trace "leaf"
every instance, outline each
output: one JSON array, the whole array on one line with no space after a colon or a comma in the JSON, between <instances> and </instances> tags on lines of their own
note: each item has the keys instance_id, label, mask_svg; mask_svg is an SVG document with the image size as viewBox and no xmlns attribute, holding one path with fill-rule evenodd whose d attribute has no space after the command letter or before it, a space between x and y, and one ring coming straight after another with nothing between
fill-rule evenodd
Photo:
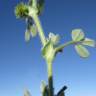
<instances>
[{"instance_id":1,"label":"leaf","mask_svg":"<svg viewBox=\"0 0 96 96\"><path fill-rule=\"evenodd\" d=\"M49 96L48 93L49 93L48 89L48 85L46 85L44 81L42 81L41 86L41 88L42 96Z\"/></svg>"},{"instance_id":2,"label":"leaf","mask_svg":"<svg viewBox=\"0 0 96 96\"><path fill-rule=\"evenodd\" d=\"M30 29L31 35L33 37L35 37L37 34L37 30L35 25L33 24Z\"/></svg>"},{"instance_id":3,"label":"leaf","mask_svg":"<svg viewBox=\"0 0 96 96\"><path fill-rule=\"evenodd\" d=\"M57 35L52 34L54 33L49 33L49 38L53 44L53 45L57 45L59 43L60 37L57 33Z\"/></svg>"},{"instance_id":4,"label":"leaf","mask_svg":"<svg viewBox=\"0 0 96 96\"><path fill-rule=\"evenodd\" d=\"M93 40L88 38L84 38L86 39L81 43L84 45L91 46L92 47L96 47L96 42Z\"/></svg>"},{"instance_id":5,"label":"leaf","mask_svg":"<svg viewBox=\"0 0 96 96\"><path fill-rule=\"evenodd\" d=\"M38 0L37 6L38 10L38 14L39 16L42 12L44 8L44 6L45 0Z\"/></svg>"},{"instance_id":6,"label":"leaf","mask_svg":"<svg viewBox=\"0 0 96 96\"><path fill-rule=\"evenodd\" d=\"M33 19L31 18L33 17L28 17L27 19L26 17L27 29L30 29L30 25L31 27L34 23Z\"/></svg>"},{"instance_id":7,"label":"leaf","mask_svg":"<svg viewBox=\"0 0 96 96\"><path fill-rule=\"evenodd\" d=\"M41 84L41 92L43 93L45 89L46 85L44 81L42 81Z\"/></svg>"},{"instance_id":8,"label":"leaf","mask_svg":"<svg viewBox=\"0 0 96 96\"><path fill-rule=\"evenodd\" d=\"M65 96L63 91L62 93L57 96Z\"/></svg>"},{"instance_id":9,"label":"leaf","mask_svg":"<svg viewBox=\"0 0 96 96\"><path fill-rule=\"evenodd\" d=\"M47 43L42 50L43 57L48 61L46 62L50 62L50 64L53 60L55 55L55 51L53 47L53 43L52 45L51 41L48 41Z\"/></svg>"},{"instance_id":10,"label":"leaf","mask_svg":"<svg viewBox=\"0 0 96 96\"><path fill-rule=\"evenodd\" d=\"M85 58L89 56L90 55L89 52L84 46L80 45L75 45L75 48L77 52L81 57Z\"/></svg>"},{"instance_id":11,"label":"leaf","mask_svg":"<svg viewBox=\"0 0 96 96\"><path fill-rule=\"evenodd\" d=\"M29 0L28 5L31 6L32 6L33 2L32 0Z\"/></svg>"},{"instance_id":12,"label":"leaf","mask_svg":"<svg viewBox=\"0 0 96 96\"><path fill-rule=\"evenodd\" d=\"M27 43L30 39L30 33L27 29L25 33L25 40Z\"/></svg>"},{"instance_id":13,"label":"leaf","mask_svg":"<svg viewBox=\"0 0 96 96\"><path fill-rule=\"evenodd\" d=\"M28 11L29 13L28 6L27 5L22 2L16 6L15 9L15 14L17 18L24 18L28 17Z\"/></svg>"},{"instance_id":14,"label":"leaf","mask_svg":"<svg viewBox=\"0 0 96 96\"><path fill-rule=\"evenodd\" d=\"M82 29L76 29L72 30L72 37L73 41L80 41L84 39L84 37L85 37L83 32Z\"/></svg>"},{"instance_id":15,"label":"leaf","mask_svg":"<svg viewBox=\"0 0 96 96\"><path fill-rule=\"evenodd\" d=\"M25 96L31 96L30 92L27 90L25 90L24 95Z\"/></svg>"}]
</instances>

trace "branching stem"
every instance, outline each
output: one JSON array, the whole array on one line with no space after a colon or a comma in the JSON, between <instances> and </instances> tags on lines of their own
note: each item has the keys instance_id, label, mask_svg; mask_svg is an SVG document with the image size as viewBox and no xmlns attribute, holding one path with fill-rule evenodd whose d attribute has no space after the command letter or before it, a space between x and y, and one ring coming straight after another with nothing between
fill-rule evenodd
<instances>
[{"instance_id":1,"label":"branching stem","mask_svg":"<svg viewBox=\"0 0 96 96\"><path fill-rule=\"evenodd\" d=\"M38 33L41 40L43 47L46 43L46 40L43 29L41 25L40 21L37 14L35 12L34 15L33 13L31 17L33 18L33 19L35 23L38 30ZM47 66L48 76L48 85L49 91L48 89L49 93L49 96L53 96L54 95L53 82L52 69L52 63L47 62ZM36 6L36 2L37 1L33 0L34 8Z\"/></svg>"}]
</instances>

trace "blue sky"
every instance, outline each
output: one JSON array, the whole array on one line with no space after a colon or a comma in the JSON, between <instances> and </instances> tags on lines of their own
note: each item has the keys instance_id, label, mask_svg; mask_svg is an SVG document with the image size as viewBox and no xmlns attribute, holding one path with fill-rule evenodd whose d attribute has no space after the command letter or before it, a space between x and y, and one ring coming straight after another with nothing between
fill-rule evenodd
<instances>
[{"instance_id":1,"label":"blue sky","mask_svg":"<svg viewBox=\"0 0 96 96\"><path fill-rule=\"evenodd\" d=\"M24 39L24 34L26 27L25 22L21 20L16 20L15 16L14 15L14 8L19 1L20 3L20 0L1 0L0 3L0 56L0 96L23 96L23 90L27 88L31 92L32 96L37 96L41 95L40 92L40 86L41 80L45 80L47 83L47 76L46 65L44 60L41 55L41 45L40 40L38 36L35 38L31 39L30 43L27 44ZM67 42L67 41L71 40L71 33L72 29L77 28L81 28L84 30L86 37L92 38L96 41L96 1L94 0L44 0L46 1L45 5L45 9L44 12L40 18L43 27L45 32L46 37L47 36L49 32L57 33L60 34L61 38L61 43ZM74 46L69 46L65 48L63 53L57 55L53 65L53 69L55 93L56 92L64 85L66 85L69 87L66 91L66 96L96 96L96 49L94 48L88 48L91 54L89 58L85 59L80 58L77 54L74 49Z\"/></svg>"}]
</instances>

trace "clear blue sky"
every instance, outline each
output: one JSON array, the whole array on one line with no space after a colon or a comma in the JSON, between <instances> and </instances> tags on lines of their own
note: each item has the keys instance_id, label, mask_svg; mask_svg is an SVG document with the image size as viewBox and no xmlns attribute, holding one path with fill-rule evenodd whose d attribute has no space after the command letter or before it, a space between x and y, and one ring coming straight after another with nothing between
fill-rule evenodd
<instances>
[{"instance_id":1,"label":"clear blue sky","mask_svg":"<svg viewBox=\"0 0 96 96\"><path fill-rule=\"evenodd\" d=\"M45 80L47 83L47 76L46 65L44 60L41 55L41 47L40 40L38 36L35 38L31 39L30 43L28 44L25 42L24 37L25 28L26 26L24 21L20 20L16 20L15 16L14 15L14 8L19 1L24 1L22 0L1 0L0 3L0 96L23 96L23 93L24 89L28 88L32 94L32 96L41 96L40 91L40 86L41 80ZM96 40L96 1L94 0L44 0L46 1L45 8L44 12L40 18L46 35L47 37L48 33L49 32L59 33L62 38L61 43L71 40L71 33L72 29L77 28L81 28L84 30L87 37L92 38ZM88 48L91 54L89 58L85 59L80 58L77 54L74 49L74 46L70 46L65 48L63 53L62 54L58 54L54 62L53 66L54 84L55 88L55 92L57 92L63 85L67 85L69 87L66 91L66 96L96 96L96 49L94 48Z\"/></svg>"}]
</instances>

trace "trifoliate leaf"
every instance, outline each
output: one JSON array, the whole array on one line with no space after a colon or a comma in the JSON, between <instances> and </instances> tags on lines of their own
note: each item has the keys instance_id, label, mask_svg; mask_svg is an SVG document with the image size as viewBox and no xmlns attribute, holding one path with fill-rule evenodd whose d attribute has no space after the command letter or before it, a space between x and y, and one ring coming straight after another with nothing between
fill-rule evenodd
<instances>
[{"instance_id":1,"label":"trifoliate leaf","mask_svg":"<svg viewBox=\"0 0 96 96\"><path fill-rule=\"evenodd\" d=\"M52 34L54 33L49 33L49 41L50 39L53 45L57 45L59 43L60 37L57 33L57 35Z\"/></svg>"},{"instance_id":2,"label":"trifoliate leaf","mask_svg":"<svg viewBox=\"0 0 96 96\"><path fill-rule=\"evenodd\" d=\"M75 45L75 48L77 52L81 57L85 58L89 56L90 55L89 52L84 46L80 45Z\"/></svg>"},{"instance_id":3,"label":"trifoliate leaf","mask_svg":"<svg viewBox=\"0 0 96 96\"><path fill-rule=\"evenodd\" d=\"M72 31L72 37L73 41L80 41L84 39L84 34L82 30L83 29L75 29L73 30Z\"/></svg>"},{"instance_id":4,"label":"trifoliate leaf","mask_svg":"<svg viewBox=\"0 0 96 96\"><path fill-rule=\"evenodd\" d=\"M27 29L25 33L25 40L27 43L30 39L30 33Z\"/></svg>"},{"instance_id":5,"label":"trifoliate leaf","mask_svg":"<svg viewBox=\"0 0 96 96\"><path fill-rule=\"evenodd\" d=\"M96 47L96 42L94 40L87 38L85 38L83 42L81 44L93 47Z\"/></svg>"},{"instance_id":6,"label":"trifoliate leaf","mask_svg":"<svg viewBox=\"0 0 96 96\"><path fill-rule=\"evenodd\" d=\"M17 18L26 18L28 15L28 6L22 2L16 6L15 9L15 14Z\"/></svg>"},{"instance_id":7,"label":"trifoliate leaf","mask_svg":"<svg viewBox=\"0 0 96 96\"><path fill-rule=\"evenodd\" d=\"M52 62L55 56L55 51L53 47L53 43L52 45L51 41L48 41L47 43L42 50L43 57L47 60L47 62L53 63Z\"/></svg>"},{"instance_id":8,"label":"trifoliate leaf","mask_svg":"<svg viewBox=\"0 0 96 96\"><path fill-rule=\"evenodd\" d=\"M31 31L31 36L34 37L37 35L37 30L35 25L33 24L31 27L30 33Z\"/></svg>"},{"instance_id":9,"label":"trifoliate leaf","mask_svg":"<svg viewBox=\"0 0 96 96\"><path fill-rule=\"evenodd\" d=\"M25 96L31 96L30 92L27 90L25 90L24 95Z\"/></svg>"}]
</instances>

